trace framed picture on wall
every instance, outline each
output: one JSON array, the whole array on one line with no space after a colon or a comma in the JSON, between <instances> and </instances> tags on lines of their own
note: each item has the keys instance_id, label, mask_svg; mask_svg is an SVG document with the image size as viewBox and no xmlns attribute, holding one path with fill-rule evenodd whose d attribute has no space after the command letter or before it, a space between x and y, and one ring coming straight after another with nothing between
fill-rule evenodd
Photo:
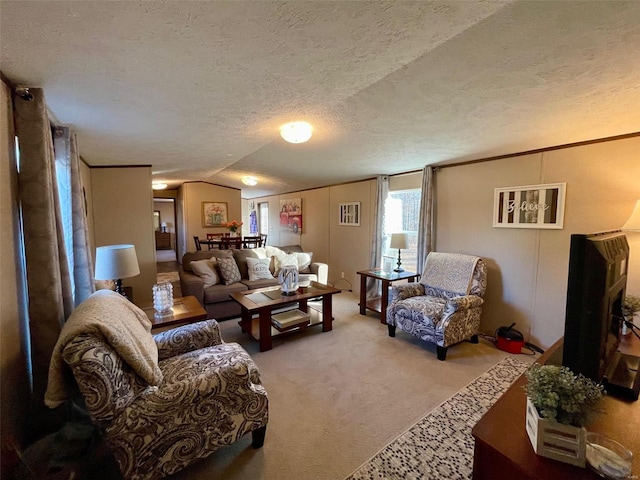
<instances>
[{"instance_id":1,"label":"framed picture on wall","mask_svg":"<svg viewBox=\"0 0 640 480\"><path fill-rule=\"evenodd\" d=\"M289 230L296 234L302 234L302 216L301 198L292 198L288 199L280 199L280 230Z\"/></svg>"},{"instance_id":2,"label":"framed picture on wall","mask_svg":"<svg viewBox=\"0 0 640 480\"><path fill-rule=\"evenodd\" d=\"M228 222L228 204L225 202L202 202L202 227L212 227L221 226Z\"/></svg>"},{"instance_id":3,"label":"framed picture on wall","mask_svg":"<svg viewBox=\"0 0 640 480\"><path fill-rule=\"evenodd\" d=\"M360 226L360 202L349 202L339 204L339 225L346 226Z\"/></svg>"},{"instance_id":4,"label":"framed picture on wall","mask_svg":"<svg viewBox=\"0 0 640 480\"><path fill-rule=\"evenodd\" d=\"M493 226L500 228L563 229L566 183L549 184L496 188L494 194Z\"/></svg>"}]
</instances>

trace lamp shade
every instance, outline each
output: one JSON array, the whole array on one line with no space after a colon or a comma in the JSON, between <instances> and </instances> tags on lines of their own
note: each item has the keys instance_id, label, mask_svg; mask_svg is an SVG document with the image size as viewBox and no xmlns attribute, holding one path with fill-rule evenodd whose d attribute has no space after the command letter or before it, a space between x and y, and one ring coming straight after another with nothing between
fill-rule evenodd
<instances>
[{"instance_id":1,"label":"lamp shade","mask_svg":"<svg viewBox=\"0 0 640 480\"><path fill-rule=\"evenodd\" d=\"M408 240L408 235L405 233L393 233L391 236L390 248L395 249L406 249L409 247Z\"/></svg>"},{"instance_id":2,"label":"lamp shade","mask_svg":"<svg viewBox=\"0 0 640 480\"><path fill-rule=\"evenodd\" d=\"M140 272L134 245L123 245L109 245L96 248L96 257L95 280L112 280L126 278L135 276L141 273Z\"/></svg>"},{"instance_id":3,"label":"lamp shade","mask_svg":"<svg viewBox=\"0 0 640 480\"><path fill-rule=\"evenodd\" d=\"M640 200L638 200L635 205L634 209L631 215L625 224L621 228L621 230L626 231L640 231Z\"/></svg>"}]
</instances>

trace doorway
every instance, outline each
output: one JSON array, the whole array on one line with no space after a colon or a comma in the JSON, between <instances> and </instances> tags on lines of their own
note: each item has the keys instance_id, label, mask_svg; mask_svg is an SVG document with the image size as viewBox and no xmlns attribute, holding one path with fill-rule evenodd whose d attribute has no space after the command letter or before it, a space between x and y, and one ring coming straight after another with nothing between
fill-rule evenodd
<instances>
[{"instance_id":1,"label":"doorway","mask_svg":"<svg viewBox=\"0 0 640 480\"><path fill-rule=\"evenodd\" d=\"M175 198L166 198L154 197L153 203L154 219L154 227L156 258L156 264L171 262L177 262L177 233L176 210ZM164 270L168 265L158 266L158 271Z\"/></svg>"}]
</instances>

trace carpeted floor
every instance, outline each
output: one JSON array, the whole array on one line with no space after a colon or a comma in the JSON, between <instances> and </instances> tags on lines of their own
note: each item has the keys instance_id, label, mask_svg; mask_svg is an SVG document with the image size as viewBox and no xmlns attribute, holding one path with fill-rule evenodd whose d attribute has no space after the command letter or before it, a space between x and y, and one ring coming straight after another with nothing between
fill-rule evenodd
<instances>
[{"instance_id":1,"label":"carpeted floor","mask_svg":"<svg viewBox=\"0 0 640 480\"><path fill-rule=\"evenodd\" d=\"M258 450L252 449L250 436L219 450L208 458L196 463L171 478L178 480L202 480L212 478L231 480L280 480L284 479L309 480L342 480L443 402L509 355L483 339L479 344L463 343L450 348L445 362L437 361L435 345L423 342L402 332L392 339L376 314L359 315L358 297L355 293L343 292L334 297L334 323L332 332L323 333L319 327L284 338L275 338L273 351L259 352L257 343L241 332L235 320L220 322L224 341L240 343L253 357L260 369L270 402L270 416L264 447ZM520 357L530 362L534 357Z\"/></svg>"},{"instance_id":2,"label":"carpeted floor","mask_svg":"<svg viewBox=\"0 0 640 480\"><path fill-rule=\"evenodd\" d=\"M511 356L504 359L432 411L349 476L346 480L408 479L435 480L440 479L463 480L472 478L474 443L471 432L473 427L500 396L526 369L531 363L519 361L516 357Z\"/></svg>"}]
</instances>

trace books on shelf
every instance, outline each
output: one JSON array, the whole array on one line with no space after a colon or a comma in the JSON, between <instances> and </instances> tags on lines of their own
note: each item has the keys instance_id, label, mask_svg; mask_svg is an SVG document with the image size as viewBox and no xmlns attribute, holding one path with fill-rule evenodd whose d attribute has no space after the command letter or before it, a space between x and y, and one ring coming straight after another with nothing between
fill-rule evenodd
<instances>
[{"instance_id":1,"label":"books on shelf","mask_svg":"<svg viewBox=\"0 0 640 480\"><path fill-rule=\"evenodd\" d=\"M294 309L273 315L272 316L272 322L276 327L280 329L284 329L298 325L308 323L310 318L309 314L297 309Z\"/></svg>"}]
</instances>

